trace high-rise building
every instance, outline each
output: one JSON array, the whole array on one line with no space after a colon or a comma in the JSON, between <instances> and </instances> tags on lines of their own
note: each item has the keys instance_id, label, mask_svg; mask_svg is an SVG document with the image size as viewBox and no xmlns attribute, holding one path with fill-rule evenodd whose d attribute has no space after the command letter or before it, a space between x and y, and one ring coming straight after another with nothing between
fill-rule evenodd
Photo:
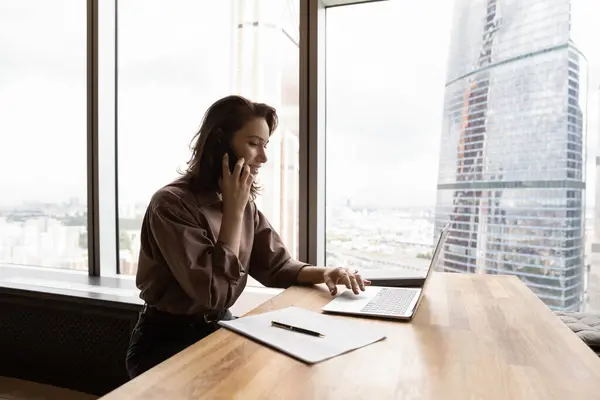
<instances>
[{"instance_id":1,"label":"high-rise building","mask_svg":"<svg viewBox=\"0 0 600 400\"><path fill-rule=\"evenodd\" d=\"M582 303L584 287L585 138L586 60L571 40L570 0L456 0L445 96L436 215L436 236L448 221L451 228L443 259L438 265L439 270L467 273L516 274L542 300L553 309L577 310Z\"/></svg>"},{"instance_id":2,"label":"high-rise building","mask_svg":"<svg viewBox=\"0 0 600 400\"><path fill-rule=\"evenodd\" d=\"M588 298L586 311L592 311L596 312L600 311L600 156L596 156L595 161L595 199L593 231L590 242L588 257L586 262L586 266L589 270L587 282L587 292ZM592 132L592 134L600 135L600 132ZM600 87L597 89L600 91Z\"/></svg>"}]
</instances>

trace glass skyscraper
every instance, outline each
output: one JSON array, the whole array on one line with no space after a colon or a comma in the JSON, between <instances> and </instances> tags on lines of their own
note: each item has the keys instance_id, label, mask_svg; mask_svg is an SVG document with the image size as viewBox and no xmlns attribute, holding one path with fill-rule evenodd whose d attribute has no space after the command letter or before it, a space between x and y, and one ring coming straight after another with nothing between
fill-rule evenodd
<instances>
[{"instance_id":1,"label":"glass skyscraper","mask_svg":"<svg viewBox=\"0 0 600 400\"><path fill-rule=\"evenodd\" d=\"M456 0L445 96L443 129L441 139L436 215L436 235L447 222L451 231L438 269L451 272L517 275L546 305L559 310L577 310L582 302L584 281L585 141L586 61L571 40L570 0Z\"/></svg>"}]
</instances>

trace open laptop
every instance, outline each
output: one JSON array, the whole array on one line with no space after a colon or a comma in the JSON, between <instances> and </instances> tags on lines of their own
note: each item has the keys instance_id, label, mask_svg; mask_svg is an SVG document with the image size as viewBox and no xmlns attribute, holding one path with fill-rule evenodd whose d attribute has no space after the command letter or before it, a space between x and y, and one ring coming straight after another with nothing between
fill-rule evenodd
<instances>
[{"instance_id":1,"label":"open laptop","mask_svg":"<svg viewBox=\"0 0 600 400\"><path fill-rule=\"evenodd\" d=\"M449 230L448 224L442 231L437 243L426 275L421 284L414 287L399 287L367 286L365 291L355 295L352 291L348 290L335 298L321 309L323 312L356 315L368 317L376 317L406 320L411 320L415 314L421 301L427 282L430 278L432 269L436 266L438 259L447 237Z\"/></svg>"}]
</instances>

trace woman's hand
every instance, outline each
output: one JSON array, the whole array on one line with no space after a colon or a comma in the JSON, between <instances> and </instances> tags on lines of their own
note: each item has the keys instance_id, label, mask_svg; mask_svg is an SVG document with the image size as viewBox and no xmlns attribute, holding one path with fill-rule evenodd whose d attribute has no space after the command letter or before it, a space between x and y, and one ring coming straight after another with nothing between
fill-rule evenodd
<instances>
[{"instance_id":1,"label":"woman's hand","mask_svg":"<svg viewBox=\"0 0 600 400\"><path fill-rule=\"evenodd\" d=\"M337 285L345 285L348 289L352 289L355 294L359 294L360 292L365 290L365 286L371 284L371 282L362 278L358 272L359 271L338 267L336 268L325 268L324 273L324 282L330 290L331 295L337 295Z\"/></svg>"},{"instance_id":2,"label":"woman's hand","mask_svg":"<svg viewBox=\"0 0 600 400\"><path fill-rule=\"evenodd\" d=\"M222 170L223 172L221 188L223 198L224 214L232 213L236 215L241 215L248 202L251 188L255 177L251 174L249 166L244 166L245 159L240 158L235 165L233 173L230 172L229 163L229 157L226 152L222 161Z\"/></svg>"},{"instance_id":3,"label":"woman's hand","mask_svg":"<svg viewBox=\"0 0 600 400\"><path fill-rule=\"evenodd\" d=\"M221 184L221 189L223 201L223 215L218 240L230 247L234 254L239 255L239 249L241 240L242 222L242 214L248 202L250 192L254 178L248 166L244 167L244 159L240 158L235 165L233 173L230 172L228 155L226 153L223 158L223 162L222 166L223 174Z\"/></svg>"}]
</instances>

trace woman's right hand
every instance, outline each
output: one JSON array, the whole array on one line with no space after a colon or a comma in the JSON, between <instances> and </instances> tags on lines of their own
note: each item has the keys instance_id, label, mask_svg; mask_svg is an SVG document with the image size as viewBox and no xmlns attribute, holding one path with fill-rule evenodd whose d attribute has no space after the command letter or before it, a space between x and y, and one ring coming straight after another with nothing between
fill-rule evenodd
<instances>
[{"instance_id":1,"label":"woman's right hand","mask_svg":"<svg viewBox=\"0 0 600 400\"><path fill-rule=\"evenodd\" d=\"M234 213L240 216L248 202L251 188L255 177L251 174L249 166L244 166L245 159L241 158L237 161L232 174L229 167L229 157L226 152L222 161L222 169L223 173L222 180L222 187L221 187L223 199L224 213Z\"/></svg>"}]
</instances>

